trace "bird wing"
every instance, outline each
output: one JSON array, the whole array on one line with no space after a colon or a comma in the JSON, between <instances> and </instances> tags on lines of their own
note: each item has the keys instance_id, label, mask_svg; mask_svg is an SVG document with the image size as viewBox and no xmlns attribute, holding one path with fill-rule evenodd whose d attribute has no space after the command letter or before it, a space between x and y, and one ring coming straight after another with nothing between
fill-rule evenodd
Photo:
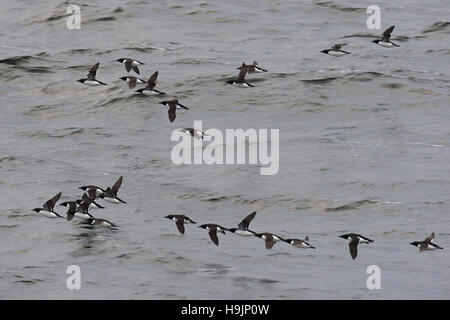
<instances>
[{"instance_id":1,"label":"bird wing","mask_svg":"<svg viewBox=\"0 0 450 320\"><path fill-rule=\"evenodd\" d=\"M73 202L69 202L68 214L74 214L76 211L76 204Z\"/></svg>"},{"instance_id":2,"label":"bird wing","mask_svg":"<svg viewBox=\"0 0 450 320\"><path fill-rule=\"evenodd\" d=\"M209 235L212 241L218 246L219 244L217 233L217 229L215 228L211 228L210 232L209 230Z\"/></svg>"},{"instance_id":3,"label":"bird wing","mask_svg":"<svg viewBox=\"0 0 450 320\"><path fill-rule=\"evenodd\" d=\"M125 67L127 72L130 72L131 68L132 62L131 60L126 60L125 63Z\"/></svg>"},{"instance_id":4,"label":"bird wing","mask_svg":"<svg viewBox=\"0 0 450 320\"><path fill-rule=\"evenodd\" d=\"M148 80L148 83L149 85L154 84L157 79L158 75L159 72L157 71L155 71L150 77Z\"/></svg>"},{"instance_id":5,"label":"bird wing","mask_svg":"<svg viewBox=\"0 0 450 320\"><path fill-rule=\"evenodd\" d=\"M273 247L274 243L272 235L267 235L265 241L265 245L266 249L271 249Z\"/></svg>"},{"instance_id":6,"label":"bird wing","mask_svg":"<svg viewBox=\"0 0 450 320\"><path fill-rule=\"evenodd\" d=\"M425 238L424 242L432 242L435 237L435 235L433 231L429 236Z\"/></svg>"},{"instance_id":7,"label":"bird wing","mask_svg":"<svg viewBox=\"0 0 450 320\"><path fill-rule=\"evenodd\" d=\"M129 89L133 89L136 86L137 78L133 77L129 77Z\"/></svg>"},{"instance_id":8,"label":"bird wing","mask_svg":"<svg viewBox=\"0 0 450 320\"><path fill-rule=\"evenodd\" d=\"M252 221L256 214L256 211L250 214L239 223L238 226L240 229L247 230L249 226L251 221Z\"/></svg>"},{"instance_id":9,"label":"bird wing","mask_svg":"<svg viewBox=\"0 0 450 320\"><path fill-rule=\"evenodd\" d=\"M46 202L42 207L48 211L53 211L55 205L58 200L60 199L62 192L60 192Z\"/></svg>"},{"instance_id":10,"label":"bird wing","mask_svg":"<svg viewBox=\"0 0 450 320\"><path fill-rule=\"evenodd\" d=\"M168 114L170 122L173 122L175 120L176 116L176 107L174 106L175 107L170 106L168 112Z\"/></svg>"},{"instance_id":11,"label":"bird wing","mask_svg":"<svg viewBox=\"0 0 450 320\"><path fill-rule=\"evenodd\" d=\"M117 195L120 187L122 183L123 177L122 175L115 183L111 189L112 193L115 195Z\"/></svg>"},{"instance_id":12,"label":"bird wing","mask_svg":"<svg viewBox=\"0 0 450 320\"><path fill-rule=\"evenodd\" d=\"M178 229L181 234L184 234L185 230L184 226L184 222L183 219L177 219L176 224L176 225Z\"/></svg>"},{"instance_id":13,"label":"bird wing","mask_svg":"<svg viewBox=\"0 0 450 320\"><path fill-rule=\"evenodd\" d=\"M72 202L69 202L69 207L67 212L67 216L66 217L67 221L71 221L74 216L74 215L76 212L76 204Z\"/></svg>"},{"instance_id":14,"label":"bird wing","mask_svg":"<svg viewBox=\"0 0 450 320\"><path fill-rule=\"evenodd\" d=\"M354 243L354 241L351 241L349 244L350 253L353 260L354 259L357 257L357 247L358 243Z\"/></svg>"},{"instance_id":15,"label":"bird wing","mask_svg":"<svg viewBox=\"0 0 450 320\"><path fill-rule=\"evenodd\" d=\"M248 70L247 71L247 67L244 62L243 62L241 66L240 71L236 80L237 83L243 82L245 78L246 74Z\"/></svg>"},{"instance_id":16,"label":"bird wing","mask_svg":"<svg viewBox=\"0 0 450 320\"><path fill-rule=\"evenodd\" d=\"M392 26L390 27L384 31L382 35L383 39L388 40L389 40L390 37L392 32L393 31L395 26Z\"/></svg>"},{"instance_id":17,"label":"bird wing","mask_svg":"<svg viewBox=\"0 0 450 320\"><path fill-rule=\"evenodd\" d=\"M97 70L99 66L99 63L96 63L95 65L90 68L88 75L87 75L89 80L95 79Z\"/></svg>"}]
</instances>

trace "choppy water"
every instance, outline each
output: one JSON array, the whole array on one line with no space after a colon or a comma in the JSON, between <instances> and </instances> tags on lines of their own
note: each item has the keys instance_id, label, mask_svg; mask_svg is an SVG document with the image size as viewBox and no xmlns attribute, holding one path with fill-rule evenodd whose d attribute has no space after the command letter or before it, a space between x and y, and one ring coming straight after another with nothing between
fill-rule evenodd
<instances>
[{"instance_id":1,"label":"choppy water","mask_svg":"<svg viewBox=\"0 0 450 320\"><path fill-rule=\"evenodd\" d=\"M318 1L94 1L81 6L81 30L68 30L66 25L68 1L2 1L0 5L0 138L0 298L165 299L450 299L449 218L450 191L449 82L449 4L445 1L376 1L382 10L382 30L367 30L365 22L370 1ZM193 126L195 120L203 120L203 128L280 128L280 170L276 176L261 176L256 165L175 165L170 161L171 133L176 128ZM74 199L80 194L76 187L87 184L110 185L121 175L125 176L120 195L128 205L110 205L97 215L120 225L116 231L84 228L76 224L37 216L31 210L62 190L62 200ZM214 246L205 231L187 224L184 237L164 215L183 212L199 223L217 223L231 228L254 209L258 212L251 229L302 238L307 234L317 250L302 250L280 243L266 251L262 239L220 235L220 247ZM168 93L163 99L178 98L192 110L179 113L174 123L169 122L160 97L136 96L118 77L128 75L116 59L128 56L147 63L140 68L142 78L159 69L158 88ZM237 75L237 65L255 60L270 72L247 76L256 88L240 89L223 83ZM358 259L351 260L346 242L337 235L356 231L376 240L373 245L360 246ZM432 230L444 250L422 253L407 243L425 238ZM369 42L391 25L396 25L392 37L401 47L388 50ZM109 84L104 87L86 87L77 82L95 62L100 62L97 78ZM66 290L67 265L79 265L82 273L81 290ZM381 290L366 289L366 267L374 264L381 267ZM353 54L334 59L319 52L342 41Z\"/></svg>"}]
</instances>

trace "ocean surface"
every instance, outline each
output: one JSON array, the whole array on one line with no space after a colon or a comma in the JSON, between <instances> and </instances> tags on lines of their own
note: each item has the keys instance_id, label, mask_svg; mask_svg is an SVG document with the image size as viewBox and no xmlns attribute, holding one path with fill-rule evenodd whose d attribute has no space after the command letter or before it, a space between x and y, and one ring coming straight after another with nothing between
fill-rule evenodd
<instances>
[{"instance_id":1,"label":"ocean surface","mask_svg":"<svg viewBox=\"0 0 450 320\"><path fill-rule=\"evenodd\" d=\"M450 299L450 117L449 108L450 42L449 1L362 1L97 1L81 4L81 29L67 28L67 8L73 1L49 0L0 1L0 299ZM173 164L171 132L183 127L193 127L195 121L202 121L203 129L279 129L279 172L274 175L260 175L261 165L247 164L207 165ZM124 180L118 195L128 204L111 204L99 200L107 209L91 212L118 225L115 229L86 227L80 220L48 219L32 211L61 190L61 201L78 199L83 185L111 186L122 175ZM299 249L282 242L267 250L262 239L219 234L220 246L215 246L199 224L215 223L231 228L254 210L258 211L250 229L302 240L307 234L314 249ZM156 70L160 71L156 88L168 94L164 96L138 95L118 77L130 75L116 59L130 57L146 63L140 67L140 76L146 79ZM269 72L247 75L254 88L238 88L224 83L236 77L241 63L255 61ZM371 245L360 244L357 260L351 260L347 241L337 236L351 232L360 233L376 241ZM96 62L101 62L96 77L109 85L91 88L77 82ZM410 242L423 239L434 231L441 250L420 253ZM191 110L180 111L172 124L161 101L177 98ZM181 236L174 223L163 217L169 214L186 214L198 224L186 226L186 233ZM366 7L374 4L381 7L381 29L368 30ZM66 285L69 265L79 265L81 272L81 289L69 290ZM396 25L391 37L399 48L383 48L371 42L390 26ZM381 271L381 289L367 289L368 267L375 264ZM339 42L352 54L337 58L319 52ZM64 215L66 208L56 205L56 211Z\"/></svg>"}]
</instances>

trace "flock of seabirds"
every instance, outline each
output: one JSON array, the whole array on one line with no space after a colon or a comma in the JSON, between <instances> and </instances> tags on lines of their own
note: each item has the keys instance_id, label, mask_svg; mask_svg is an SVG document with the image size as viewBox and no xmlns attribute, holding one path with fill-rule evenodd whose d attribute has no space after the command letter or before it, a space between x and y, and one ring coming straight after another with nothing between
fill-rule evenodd
<instances>
[{"instance_id":1,"label":"flock of seabirds","mask_svg":"<svg viewBox=\"0 0 450 320\"><path fill-rule=\"evenodd\" d=\"M67 207L66 218L69 222L74 217L84 220L88 225L98 226L115 227L116 225L106 220L94 217L89 211L93 209L105 209L96 201L100 199L113 203L127 203L117 196L123 180L122 175L111 187L103 188L92 185L78 187L84 192L81 198L74 201L65 201L59 205ZM258 233L248 229L256 214L256 210L243 219L235 228L226 228L214 223L204 224L199 226L207 231L211 240L215 245L219 245L218 233L226 234L226 231L240 236L249 237L255 236L265 240L265 249L271 249L276 242L285 242L295 247L315 249L309 242L308 235L304 239L284 238L275 234L266 232ZM138 83L146 86L135 91L141 94L146 91L152 94L162 95L166 93L155 89L158 74L157 70L146 80L132 76L124 76L118 79L128 82L129 89L135 88ZM227 81L228 84L244 87L255 87L244 80L247 74L258 72L268 72L254 61L250 66L244 63L238 68L239 73L236 79ZM349 241L349 249L352 260L357 257L359 243L369 244L375 241L360 234L349 233L338 236ZM32 210L48 218L65 218L53 210L62 193L60 192L43 204L42 208L36 208ZM439 249L444 249L434 242L435 234L433 232L422 241L414 241L409 244L418 247L420 251ZM175 222L178 230L181 234L185 233L185 224L197 224L186 215L167 215L166 218ZM169 107L168 113L170 122L175 121L177 109L189 109L180 103L178 99L161 101L160 103ZM92 86L107 85L96 79L96 73L100 63L96 63L89 71L87 78L77 80L86 85ZM371 41L383 47L400 47L389 39L395 26L391 26L383 32L381 39ZM121 58L116 61L124 64L127 72L133 71L140 75L139 66L145 64L130 58ZM321 50L322 53L338 57L351 53L341 49L346 43L333 45L331 49ZM203 138L204 133L192 128L183 128L183 130L191 135Z\"/></svg>"}]
</instances>

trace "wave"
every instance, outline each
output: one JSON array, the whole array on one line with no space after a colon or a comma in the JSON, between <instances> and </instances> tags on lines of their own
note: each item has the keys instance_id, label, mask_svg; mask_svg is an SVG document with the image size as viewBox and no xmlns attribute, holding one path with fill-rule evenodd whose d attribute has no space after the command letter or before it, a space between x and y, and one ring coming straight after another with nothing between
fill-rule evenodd
<instances>
[{"instance_id":1,"label":"wave","mask_svg":"<svg viewBox=\"0 0 450 320\"><path fill-rule=\"evenodd\" d=\"M333 81L337 79L341 79L343 77L328 77L324 78L314 79L309 79L299 80L304 83L319 84L325 84Z\"/></svg>"},{"instance_id":2,"label":"wave","mask_svg":"<svg viewBox=\"0 0 450 320\"><path fill-rule=\"evenodd\" d=\"M324 210L329 211L335 212L338 211L342 211L353 210L358 209L364 206L370 205L378 203L377 201L369 199L364 199L362 200L361 200L342 205L337 207L327 208Z\"/></svg>"},{"instance_id":3,"label":"wave","mask_svg":"<svg viewBox=\"0 0 450 320\"><path fill-rule=\"evenodd\" d=\"M34 132L24 132L22 135L26 137L35 138L63 138L81 134L84 132L84 128L68 128L60 130L57 131L61 131L65 133L52 133L40 131ZM68 131L70 132L65 132L64 131Z\"/></svg>"},{"instance_id":4,"label":"wave","mask_svg":"<svg viewBox=\"0 0 450 320\"><path fill-rule=\"evenodd\" d=\"M362 12L366 13L366 8L351 7L347 7L339 5L331 1L326 1L328 2L320 2L316 3L316 5L324 7L327 7L336 10L346 12Z\"/></svg>"},{"instance_id":5,"label":"wave","mask_svg":"<svg viewBox=\"0 0 450 320\"><path fill-rule=\"evenodd\" d=\"M42 59L37 57L43 57L48 56L46 52L42 52L35 55L31 55L15 56L3 59L0 60L0 64L5 64L18 66L31 61L34 60L40 60Z\"/></svg>"},{"instance_id":6,"label":"wave","mask_svg":"<svg viewBox=\"0 0 450 320\"><path fill-rule=\"evenodd\" d=\"M439 21L428 27L423 30L422 33L423 34L434 32L445 31L450 31L450 22L445 22Z\"/></svg>"},{"instance_id":7,"label":"wave","mask_svg":"<svg viewBox=\"0 0 450 320\"><path fill-rule=\"evenodd\" d=\"M122 49L129 50L140 52L144 52L161 51L172 51L172 49L168 49L161 47L157 47L149 45L147 46L139 46L135 45L133 46L124 48Z\"/></svg>"}]
</instances>

